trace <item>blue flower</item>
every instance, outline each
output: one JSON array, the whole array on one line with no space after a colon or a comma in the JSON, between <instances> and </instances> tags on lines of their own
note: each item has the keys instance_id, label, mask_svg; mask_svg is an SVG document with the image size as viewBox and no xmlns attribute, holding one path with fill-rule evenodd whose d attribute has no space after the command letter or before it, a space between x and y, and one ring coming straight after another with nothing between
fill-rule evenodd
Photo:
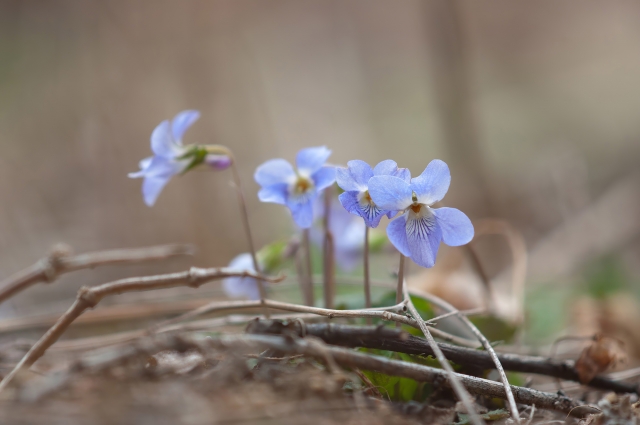
<instances>
[{"instance_id":1,"label":"blue flower","mask_svg":"<svg viewBox=\"0 0 640 425\"><path fill-rule=\"evenodd\" d=\"M434 209L430 206L441 200L448 190L451 178L447 164L440 160L432 160L419 177L411 179L409 183L402 179L394 176L373 176L369 182L369 193L378 207L383 209L404 211L403 215L392 221L387 228L387 234L391 242L402 254L409 257L417 264L424 267L432 267L435 263L437 252L441 241L451 246L463 245L471 241L475 231L468 217L459 210L452 208L442 208Z\"/></svg>"},{"instance_id":2,"label":"blue flower","mask_svg":"<svg viewBox=\"0 0 640 425\"><path fill-rule=\"evenodd\" d=\"M173 176L184 172L202 163L206 163L216 169L225 169L231 165L231 158L225 154L212 153L208 147L195 145L183 146L182 137L188 128L200 117L200 112L193 110L186 110L177 114L172 121L166 120L160 123L153 131L151 137L151 148L154 156L143 159L139 164L140 171L128 174L130 178L144 178L142 189L144 201L149 206L153 205L163 188Z\"/></svg>"},{"instance_id":3,"label":"blue flower","mask_svg":"<svg viewBox=\"0 0 640 425\"><path fill-rule=\"evenodd\" d=\"M386 160L379 163L372 169L366 162L359 160L353 160L348 162L348 168L337 168L337 183L345 192L340 195L339 199L343 207L352 214L357 215L363 218L367 226L373 228L377 227L383 215L387 214L388 218L392 218L397 212L382 209L374 203L369 193L368 188L369 179L374 176L380 176L384 175L393 176L400 178L408 183L410 180L410 173L408 169L404 168L398 168L396 162L391 160Z\"/></svg>"},{"instance_id":4,"label":"blue flower","mask_svg":"<svg viewBox=\"0 0 640 425\"><path fill-rule=\"evenodd\" d=\"M296 156L296 169L287 161L283 159L273 159L264 163L257 168L254 177L256 181L261 187L258 196L261 201L286 205L290 210L297 225L302 228L310 228L313 222L313 202L320 192L335 182L335 167L324 164L332 152L323 146L303 149Z\"/></svg>"},{"instance_id":5,"label":"blue flower","mask_svg":"<svg viewBox=\"0 0 640 425\"><path fill-rule=\"evenodd\" d=\"M223 280L223 288L226 294L232 298L245 298L253 300L260 300L260 293L257 280L256 279L249 277L230 277ZM251 254L249 253L244 253L237 256L229 263L228 267L233 269L255 271ZM259 263L259 267L263 267Z\"/></svg>"}]
</instances>

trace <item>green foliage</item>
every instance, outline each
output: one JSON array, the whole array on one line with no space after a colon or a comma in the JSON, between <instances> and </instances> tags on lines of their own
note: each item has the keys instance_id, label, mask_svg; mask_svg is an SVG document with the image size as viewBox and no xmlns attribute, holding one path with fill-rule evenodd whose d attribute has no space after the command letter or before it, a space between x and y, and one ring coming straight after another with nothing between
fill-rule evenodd
<instances>
[{"instance_id":1,"label":"green foliage","mask_svg":"<svg viewBox=\"0 0 640 425\"><path fill-rule=\"evenodd\" d=\"M486 316L475 316L470 318L471 322L475 324L482 333L482 334L486 336L489 341L501 341L510 342L513 338L517 330L517 327L502 319L495 316L488 315Z\"/></svg>"},{"instance_id":2,"label":"green foliage","mask_svg":"<svg viewBox=\"0 0 640 425\"><path fill-rule=\"evenodd\" d=\"M615 293L628 289L628 278L618 260L613 257L609 256L603 258L599 261L593 263L585 269L585 278L586 292L590 295L596 298L601 299L605 298Z\"/></svg>"},{"instance_id":3,"label":"green foliage","mask_svg":"<svg viewBox=\"0 0 640 425\"><path fill-rule=\"evenodd\" d=\"M263 247L257 253L258 260L263 266L265 272L270 273L274 272L280 268L285 260L283 254L287 246L287 242L283 240L277 241Z\"/></svg>"},{"instance_id":4,"label":"green foliage","mask_svg":"<svg viewBox=\"0 0 640 425\"><path fill-rule=\"evenodd\" d=\"M535 344L553 340L558 333L564 329L566 320L566 306L570 301L572 294L571 288L565 285L551 284L534 286L526 293L526 330L525 334L527 342Z\"/></svg>"}]
</instances>

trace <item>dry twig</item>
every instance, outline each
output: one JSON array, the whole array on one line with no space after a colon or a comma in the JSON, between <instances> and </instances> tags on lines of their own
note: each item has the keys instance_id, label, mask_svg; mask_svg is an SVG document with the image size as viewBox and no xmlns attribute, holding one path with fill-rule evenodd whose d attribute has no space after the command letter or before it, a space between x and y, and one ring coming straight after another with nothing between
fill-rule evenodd
<instances>
[{"instance_id":1,"label":"dry twig","mask_svg":"<svg viewBox=\"0 0 640 425\"><path fill-rule=\"evenodd\" d=\"M304 333L320 338L329 344L352 348L360 347L387 350L416 355L434 355L433 351L429 345L423 338L419 338L398 330L386 327L368 327L321 323L305 324ZM573 361L561 361L543 357L499 353L498 357L501 363L506 370L525 373L532 373L575 381L580 381ZM447 359L460 365L483 369L495 369L495 365L489 352L471 349L442 343L437 343ZM251 333L278 334L292 331L302 337L296 322L285 323L281 321L261 321L252 321L246 330ZM589 383L590 387L621 393L639 392L638 385L619 382L605 376L598 376Z\"/></svg>"},{"instance_id":2,"label":"dry twig","mask_svg":"<svg viewBox=\"0 0 640 425\"><path fill-rule=\"evenodd\" d=\"M127 292L142 291L183 286L196 288L210 281L230 277L251 277L276 283L284 278L268 278L251 271L242 271L226 268L219 268L203 269L194 267L187 271L162 275L128 278L93 287L82 287L78 292L76 300L73 304L28 352L9 374L4 377L0 384L0 392L4 389L13 378L22 368L30 366L43 355L46 350L63 334L70 324L86 310L95 307L104 297Z\"/></svg>"},{"instance_id":3,"label":"dry twig","mask_svg":"<svg viewBox=\"0 0 640 425\"><path fill-rule=\"evenodd\" d=\"M425 322L422 318L412 302L407 289L406 283L403 278L402 284L398 290L402 289L403 294L410 312L414 317L418 323L420 328L424 335L436 358L446 373L449 384L459 399L463 404L469 415L469 419L473 424L478 425L484 424L483 420L477 413L469 393L462 384L460 379L455 373L452 367L438 346Z\"/></svg>"},{"instance_id":4,"label":"dry twig","mask_svg":"<svg viewBox=\"0 0 640 425\"><path fill-rule=\"evenodd\" d=\"M465 316L461 314L457 314L465 326L469 328L482 344L486 351L489 352L499 374L505 390L510 412L514 421L519 424L520 420L519 414L513 394L511 392L511 387L505 372L495 351L488 340L470 320ZM448 312L458 312L457 309L445 301L431 294L420 291L412 290L412 292L444 310ZM406 296L408 297L408 292Z\"/></svg>"},{"instance_id":5,"label":"dry twig","mask_svg":"<svg viewBox=\"0 0 640 425\"><path fill-rule=\"evenodd\" d=\"M140 248L109 250L73 255L70 247L63 245L58 245L53 248L50 254L33 265L11 276L0 283L0 303L31 286L40 282L52 283L61 274L83 269L93 268L98 266L161 260L174 256L191 255L195 252L192 245L178 244L172 244Z\"/></svg>"}]
</instances>

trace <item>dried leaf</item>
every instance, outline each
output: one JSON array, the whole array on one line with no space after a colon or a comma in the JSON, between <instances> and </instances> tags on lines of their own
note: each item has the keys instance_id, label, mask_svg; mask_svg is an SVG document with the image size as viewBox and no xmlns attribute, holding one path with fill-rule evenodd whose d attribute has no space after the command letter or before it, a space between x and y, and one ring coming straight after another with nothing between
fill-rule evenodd
<instances>
[{"instance_id":1,"label":"dried leaf","mask_svg":"<svg viewBox=\"0 0 640 425\"><path fill-rule=\"evenodd\" d=\"M622 344L619 340L601 335L597 335L592 343L583 350L575 366L579 379L582 384L588 384L594 377L619 363L624 362L626 358Z\"/></svg>"}]
</instances>

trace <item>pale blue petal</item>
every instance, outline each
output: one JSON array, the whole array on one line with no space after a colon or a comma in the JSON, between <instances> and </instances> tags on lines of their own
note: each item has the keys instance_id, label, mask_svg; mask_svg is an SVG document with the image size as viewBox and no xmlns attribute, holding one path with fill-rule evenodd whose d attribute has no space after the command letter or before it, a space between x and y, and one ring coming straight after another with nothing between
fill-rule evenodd
<instances>
[{"instance_id":1,"label":"pale blue petal","mask_svg":"<svg viewBox=\"0 0 640 425\"><path fill-rule=\"evenodd\" d=\"M296 165L298 170L303 174L310 176L320 169L325 163L328 158L331 154L330 150L323 146L320 147L306 148L299 151L296 157Z\"/></svg>"},{"instance_id":2,"label":"pale blue petal","mask_svg":"<svg viewBox=\"0 0 640 425\"><path fill-rule=\"evenodd\" d=\"M351 174L348 168L340 167L336 169L336 181L339 187L345 191L356 191L365 190L359 185L358 185L351 175Z\"/></svg>"},{"instance_id":3,"label":"pale blue petal","mask_svg":"<svg viewBox=\"0 0 640 425\"><path fill-rule=\"evenodd\" d=\"M296 178L294 170L290 163L283 159L272 159L264 163L257 168L254 175L254 178L257 183L264 187L285 183L292 183Z\"/></svg>"},{"instance_id":4,"label":"pale blue petal","mask_svg":"<svg viewBox=\"0 0 640 425\"><path fill-rule=\"evenodd\" d=\"M403 210L409 207L412 203L412 191L410 185L400 178L392 176L374 176L369 181L369 193L372 199L378 207L384 210Z\"/></svg>"},{"instance_id":5,"label":"pale blue petal","mask_svg":"<svg viewBox=\"0 0 640 425\"><path fill-rule=\"evenodd\" d=\"M223 287L225 292L229 297L236 298L246 298L254 300L260 299L260 294L257 281L253 278L247 277L231 277L233 278L228 278L223 281ZM234 258L227 267L240 271L246 270L251 271L255 271L252 259L251 254L247 253L243 253Z\"/></svg>"},{"instance_id":6,"label":"pale blue petal","mask_svg":"<svg viewBox=\"0 0 640 425\"><path fill-rule=\"evenodd\" d=\"M313 223L313 203L311 199L305 202L297 203L288 202L287 205L290 209L295 223L300 227L304 229L311 227Z\"/></svg>"},{"instance_id":7,"label":"pale blue petal","mask_svg":"<svg viewBox=\"0 0 640 425\"><path fill-rule=\"evenodd\" d=\"M359 207L358 198L358 192L352 191L348 191L350 192L345 192L339 195L339 200L344 209L350 213L354 215L361 216L361 212Z\"/></svg>"},{"instance_id":8,"label":"pale blue petal","mask_svg":"<svg viewBox=\"0 0 640 425\"><path fill-rule=\"evenodd\" d=\"M355 183L361 188L357 190L366 190L368 183L369 179L374 175L374 173L369 164L363 161L359 160L352 160L347 163L349 172L350 172L352 178L355 182Z\"/></svg>"},{"instance_id":9,"label":"pale blue petal","mask_svg":"<svg viewBox=\"0 0 640 425\"><path fill-rule=\"evenodd\" d=\"M399 178L400 178L408 183L410 183L411 179L410 170L407 168L399 168L393 175Z\"/></svg>"},{"instance_id":10,"label":"pale blue petal","mask_svg":"<svg viewBox=\"0 0 640 425\"><path fill-rule=\"evenodd\" d=\"M436 159L430 162L421 175L415 178L411 179L411 189L417 194L419 203L431 205L443 199L447 192L450 184L451 178L449 168L445 162Z\"/></svg>"},{"instance_id":11,"label":"pale blue petal","mask_svg":"<svg viewBox=\"0 0 640 425\"><path fill-rule=\"evenodd\" d=\"M185 170L189 164L190 160L181 160L179 161L162 157L155 156L144 171L144 176L159 177L170 177L178 174Z\"/></svg>"},{"instance_id":12,"label":"pale blue petal","mask_svg":"<svg viewBox=\"0 0 640 425\"><path fill-rule=\"evenodd\" d=\"M165 120L156 127L152 133L151 138L151 149L155 155L169 159L179 156L183 153L183 148L176 143L172 136L170 129L170 124L168 120Z\"/></svg>"},{"instance_id":13,"label":"pale blue petal","mask_svg":"<svg viewBox=\"0 0 640 425\"><path fill-rule=\"evenodd\" d=\"M288 185L286 184L278 184L264 187L258 192L258 197L260 201L264 202L268 202L280 204L285 204L287 199Z\"/></svg>"},{"instance_id":14,"label":"pale blue petal","mask_svg":"<svg viewBox=\"0 0 640 425\"><path fill-rule=\"evenodd\" d=\"M432 209L435 215L442 232L444 243L451 246L460 246L468 243L473 239L474 233L474 228L469 218L464 213L457 209L453 208L443 207L444 208Z\"/></svg>"},{"instance_id":15,"label":"pale blue petal","mask_svg":"<svg viewBox=\"0 0 640 425\"><path fill-rule=\"evenodd\" d=\"M410 256L411 254L407 238L406 227L406 220L407 214L403 214L403 215L390 222L387 228L387 235L390 241L399 252L406 256Z\"/></svg>"},{"instance_id":16,"label":"pale blue petal","mask_svg":"<svg viewBox=\"0 0 640 425\"><path fill-rule=\"evenodd\" d=\"M169 176L146 176L142 184L142 190L144 202L150 207L154 205L161 191L171 178L170 174Z\"/></svg>"},{"instance_id":17,"label":"pale blue petal","mask_svg":"<svg viewBox=\"0 0 640 425\"><path fill-rule=\"evenodd\" d=\"M373 171L373 175L395 175L396 171L398 170L396 161L390 160L384 160L379 163L374 167Z\"/></svg>"},{"instance_id":18,"label":"pale blue petal","mask_svg":"<svg viewBox=\"0 0 640 425\"><path fill-rule=\"evenodd\" d=\"M397 215L399 211L388 211L390 212L386 212L388 213L386 214L389 219L391 219Z\"/></svg>"},{"instance_id":19,"label":"pale blue petal","mask_svg":"<svg viewBox=\"0 0 640 425\"><path fill-rule=\"evenodd\" d=\"M336 180L336 167L332 166L324 166L311 176L311 177L314 182L317 191L322 190L332 185Z\"/></svg>"},{"instance_id":20,"label":"pale blue petal","mask_svg":"<svg viewBox=\"0 0 640 425\"><path fill-rule=\"evenodd\" d=\"M442 239L442 233L437 221L433 215L430 216L416 217L409 212L406 225L406 235L409 248L411 254L410 257L415 263L423 267L429 268L434 266L440 242Z\"/></svg>"},{"instance_id":21,"label":"pale blue petal","mask_svg":"<svg viewBox=\"0 0 640 425\"><path fill-rule=\"evenodd\" d=\"M153 159L153 157L148 157L143 159L139 162L139 166L142 171L143 171L148 168L151 164Z\"/></svg>"},{"instance_id":22,"label":"pale blue petal","mask_svg":"<svg viewBox=\"0 0 640 425\"><path fill-rule=\"evenodd\" d=\"M196 110L186 110L179 113L173 118L172 123L172 132L173 138L177 144L182 145L182 138L187 129L200 117L200 112Z\"/></svg>"}]
</instances>

